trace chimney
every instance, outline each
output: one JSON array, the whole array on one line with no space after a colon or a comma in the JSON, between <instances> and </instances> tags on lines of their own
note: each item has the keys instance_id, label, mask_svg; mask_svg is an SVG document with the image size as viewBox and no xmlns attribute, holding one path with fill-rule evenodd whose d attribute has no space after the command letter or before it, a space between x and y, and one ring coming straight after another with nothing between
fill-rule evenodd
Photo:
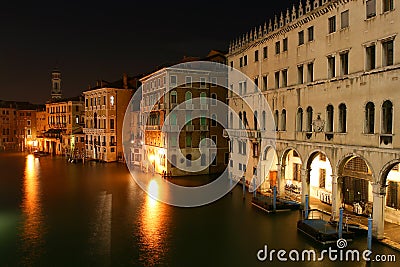
<instances>
[{"instance_id":1,"label":"chimney","mask_svg":"<svg viewBox=\"0 0 400 267\"><path fill-rule=\"evenodd\" d=\"M128 89L128 77L126 73L123 73L123 87L124 89Z\"/></svg>"}]
</instances>

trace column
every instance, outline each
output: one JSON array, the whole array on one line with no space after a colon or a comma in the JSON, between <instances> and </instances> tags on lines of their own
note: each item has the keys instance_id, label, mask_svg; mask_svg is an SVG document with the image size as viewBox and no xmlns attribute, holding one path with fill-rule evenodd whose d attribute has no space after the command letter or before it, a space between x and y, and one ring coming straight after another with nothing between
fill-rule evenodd
<instances>
[{"instance_id":1,"label":"column","mask_svg":"<svg viewBox=\"0 0 400 267\"><path fill-rule=\"evenodd\" d=\"M301 168L301 182L302 186L301 197L301 205L304 206L305 204L305 196L308 195L310 196L309 178L309 174L311 170L312 169L309 169Z\"/></svg>"},{"instance_id":2,"label":"column","mask_svg":"<svg viewBox=\"0 0 400 267\"><path fill-rule=\"evenodd\" d=\"M340 192L338 184L338 176L333 174L331 175L332 179L332 210L331 219L334 220L338 219L339 217L339 212L341 200L340 196Z\"/></svg>"},{"instance_id":3,"label":"column","mask_svg":"<svg viewBox=\"0 0 400 267\"><path fill-rule=\"evenodd\" d=\"M372 185L373 189L373 227L372 232L373 230L373 236L378 239L383 239L384 235L384 220L385 198L386 192L385 187L382 187L380 183L375 183Z\"/></svg>"},{"instance_id":4,"label":"column","mask_svg":"<svg viewBox=\"0 0 400 267\"><path fill-rule=\"evenodd\" d=\"M277 196L282 197L285 195L285 182L284 175L282 175L282 171L284 174L284 166L278 163L277 166L277 186L278 192Z\"/></svg>"}]
</instances>

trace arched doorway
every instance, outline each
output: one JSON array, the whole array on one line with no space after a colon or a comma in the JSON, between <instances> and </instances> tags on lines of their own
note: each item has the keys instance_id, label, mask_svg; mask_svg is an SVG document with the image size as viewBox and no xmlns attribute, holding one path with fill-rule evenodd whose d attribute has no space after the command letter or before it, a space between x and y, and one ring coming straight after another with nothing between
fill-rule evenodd
<instances>
[{"instance_id":1,"label":"arched doorway","mask_svg":"<svg viewBox=\"0 0 400 267\"><path fill-rule=\"evenodd\" d=\"M283 183L280 189L285 191L285 195L293 199L298 201L302 200L302 171L301 173L302 167L302 160L300 156L299 152L294 149L287 149L283 154L282 158L281 171L281 179Z\"/></svg>"},{"instance_id":2,"label":"arched doorway","mask_svg":"<svg viewBox=\"0 0 400 267\"><path fill-rule=\"evenodd\" d=\"M373 172L366 160L361 157L356 155L352 155L344 159L339 166L338 179L338 195L342 207L347 210L355 213L359 215L363 214L368 215L372 214L372 209L373 197L372 190Z\"/></svg>"},{"instance_id":3,"label":"arched doorway","mask_svg":"<svg viewBox=\"0 0 400 267\"><path fill-rule=\"evenodd\" d=\"M332 203L332 190L333 192L332 183L332 167L331 163L329 159L324 152L316 151L310 155L307 161L307 168L309 177L310 185L310 191L309 193L310 197L317 198L323 203L331 205Z\"/></svg>"},{"instance_id":4,"label":"arched doorway","mask_svg":"<svg viewBox=\"0 0 400 267\"><path fill-rule=\"evenodd\" d=\"M400 225L400 161L395 161L390 163L389 163L382 173L381 180L381 188L383 189L385 188L386 195L384 212L384 220L393 223Z\"/></svg>"},{"instance_id":5,"label":"arched doorway","mask_svg":"<svg viewBox=\"0 0 400 267\"><path fill-rule=\"evenodd\" d=\"M260 188L261 192L270 192L273 188L274 186L278 186L277 182L278 174L278 159L276 151L273 147L269 146L270 147L266 147L262 155L261 156L261 176L262 182Z\"/></svg>"}]
</instances>

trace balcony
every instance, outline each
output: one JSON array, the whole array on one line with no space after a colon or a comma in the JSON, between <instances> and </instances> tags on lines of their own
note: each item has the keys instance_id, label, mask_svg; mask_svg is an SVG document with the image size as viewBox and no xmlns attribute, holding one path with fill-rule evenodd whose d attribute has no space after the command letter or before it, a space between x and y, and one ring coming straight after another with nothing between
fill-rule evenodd
<instances>
[{"instance_id":1,"label":"balcony","mask_svg":"<svg viewBox=\"0 0 400 267\"><path fill-rule=\"evenodd\" d=\"M193 132L194 130L194 125L186 125L185 130L188 132Z\"/></svg>"},{"instance_id":2,"label":"balcony","mask_svg":"<svg viewBox=\"0 0 400 267\"><path fill-rule=\"evenodd\" d=\"M209 131L209 129L208 125L200 125L200 131Z\"/></svg>"},{"instance_id":3,"label":"balcony","mask_svg":"<svg viewBox=\"0 0 400 267\"><path fill-rule=\"evenodd\" d=\"M380 147L383 148L392 148L393 139L393 135L391 134L380 134Z\"/></svg>"},{"instance_id":4,"label":"balcony","mask_svg":"<svg viewBox=\"0 0 400 267\"><path fill-rule=\"evenodd\" d=\"M159 125L146 125L145 128L146 131L159 131L161 130L161 126Z\"/></svg>"},{"instance_id":5,"label":"balcony","mask_svg":"<svg viewBox=\"0 0 400 267\"><path fill-rule=\"evenodd\" d=\"M260 139L261 137L261 132L258 130L249 130L247 131L248 137L248 138L253 139Z\"/></svg>"}]
</instances>

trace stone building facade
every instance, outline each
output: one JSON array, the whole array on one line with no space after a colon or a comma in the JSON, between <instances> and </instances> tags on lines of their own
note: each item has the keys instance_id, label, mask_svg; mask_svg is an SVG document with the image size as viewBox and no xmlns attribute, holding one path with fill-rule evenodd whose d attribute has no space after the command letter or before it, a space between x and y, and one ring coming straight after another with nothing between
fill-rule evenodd
<instances>
[{"instance_id":1,"label":"stone building facade","mask_svg":"<svg viewBox=\"0 0 400 267\"><path fill-rule=\"evenodd\" d=\"M262 182L261 188L267 190L271 185L277 185L279 194L298 194L303 204L306 195L312 195L332 205L332 217L337 219L340 206L362 213L373 214L373 234L378 238L382 238L384 233L384 219L399 223L400 214L398 165L400 161L400 139L395 137L400 128L395 119L400 110L399 102L400 48L397 35L400 18L398 1L374 0L307 1L285 12L232 42L227 56L228 64L247 75L247 88L257 85L270 107L260 106L251 100L254 95L253 90L239 90L240 84L232 84L235 93L228 96L230 107L237 113L247 113L247 120L240 122L236 120L231 123L229 129L233 133L245 130L250 134L255 131L259 141L266 145L265 151L253 152L253 140L235 135L231 139L232 147L230 172L233 178L241 180L243 175L250 184L256 169L256 179ZM243 163L237 147L244 142L250 155L259 155L248 160L245 172L238 170ZM268 131L275 131L277 145L269 146ZM252 104L251 108L243 108L239 101L247 101ZM275 163L270 167L264 163L271 160Z\"/></svg>"}]
</instances>

